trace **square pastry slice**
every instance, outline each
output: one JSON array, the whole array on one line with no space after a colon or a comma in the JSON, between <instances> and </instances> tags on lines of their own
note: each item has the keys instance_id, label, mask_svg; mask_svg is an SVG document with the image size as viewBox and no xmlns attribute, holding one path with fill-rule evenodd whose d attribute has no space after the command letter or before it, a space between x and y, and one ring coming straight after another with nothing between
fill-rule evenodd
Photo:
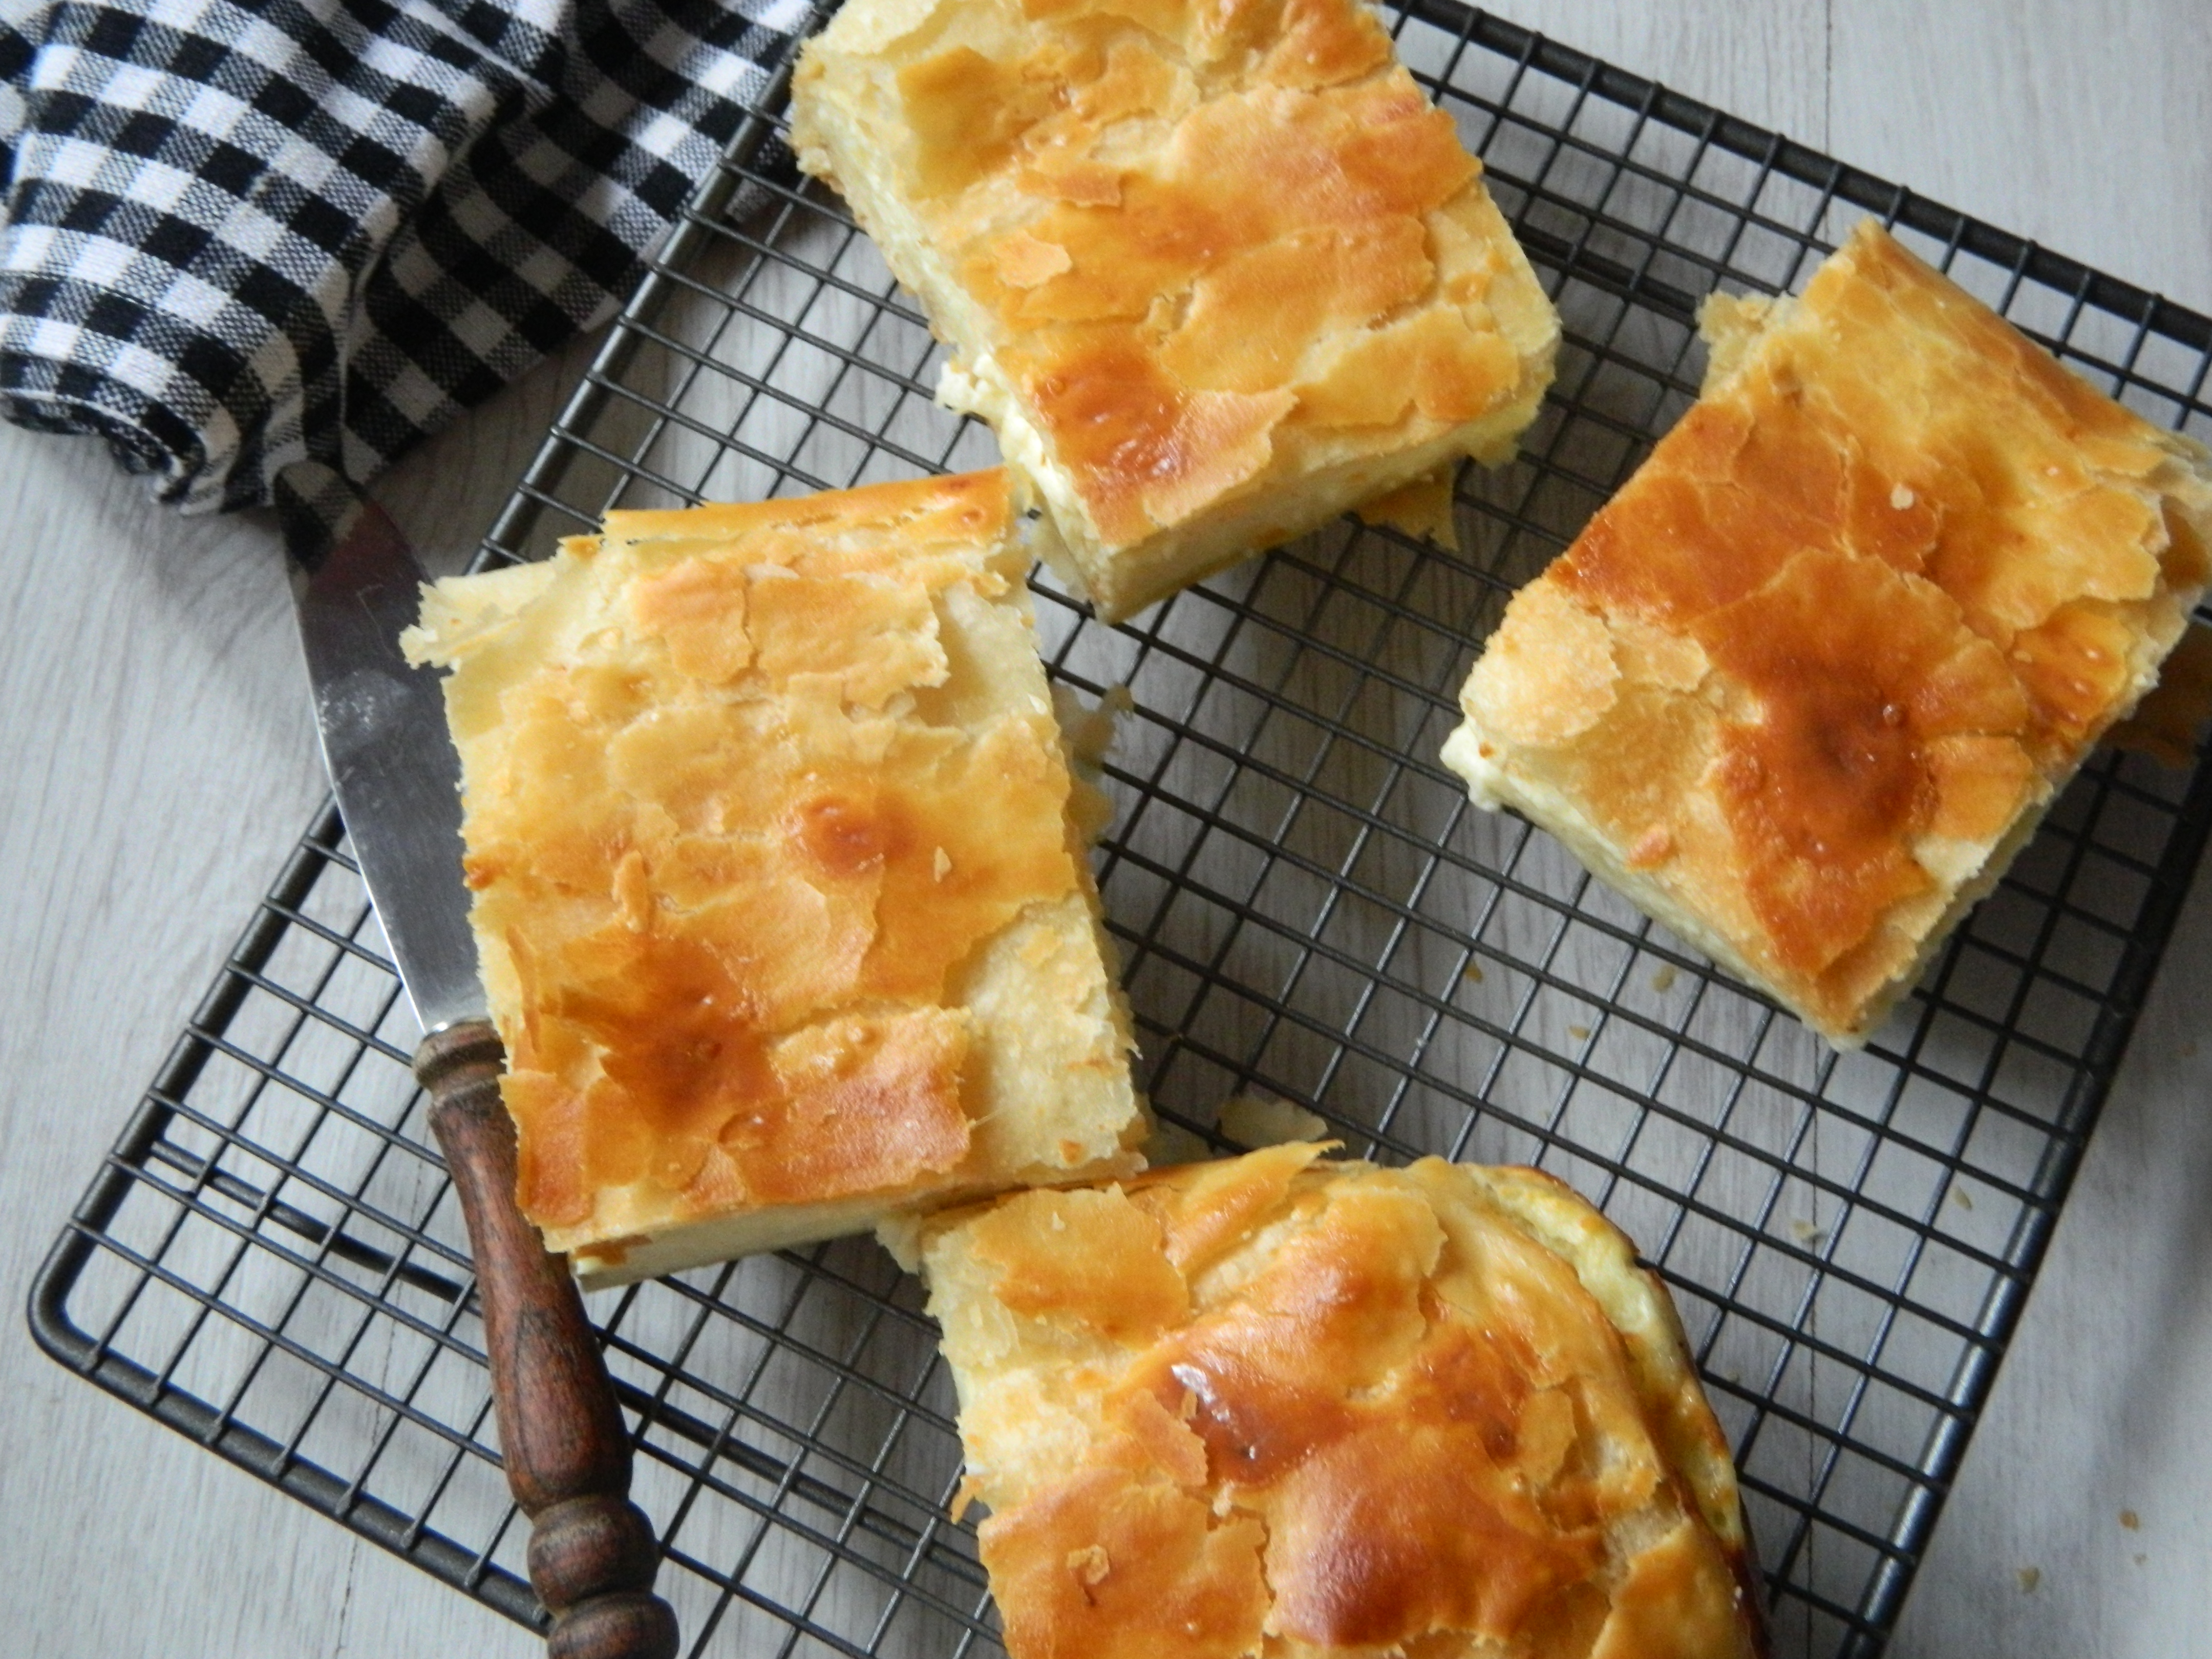
<instances>
[{"instance_id":1,"label":"square pastry slice","mask_svg":"<svg viewBox=\"0 0 2212 1659\"><path fill-rule=\"evenodd\" d=\"M552 560L433 585L410 653L451 669L446 702L463 773L466 872L486 993L509 1057L501 1092L519 1129L520 1207L593 1286L856 1230L902 1208L1024 1182L1135 1170L1148 1119L1128 1076L1129 1026L1110 969L1072 776L1036 649L1024 578L1030 558L1003 470L751 505L610 514L601 538L570 540Z\"/></svg>"},{"instance_id":2,"label":"square pastry slice","mask_svg":"<svg viewBox=\"0 0 2212 1659\"><path fill-rule=\"evenodd\" d=\"M1518 1659L1746 1659L1765 1647L1748 1544L1727 1447L1693 1372L1671 1301L1622 1235L1566 1188L1537 1172L1422 1161L1404 1170L1319 1160L1320 1147L1291 1143L1228 1161L1154 1171L1124 1186L1028 1192L926 1219L917 1241L957 1392L969 1495L990 1506L978 1537L1012 1659L1135 1659L1510 1655Z\"/></svg>"},{"instance_id":3,"label":"square pastry slice","mask_svg":"<svg viewBox=\"0 0 2212 1659\"><path fill-rule=\"evenodd\" d=\"M1480 805L1518 808L1649 914L1841 1047L1863 1042L1969 906L1994 884L2092 745L2151 688L2206 586L2212 512L2212 457L2094 391L1986 307L1869 222L1790 301L1712 299L1702 320L1713 352L1703 397L1567 551L1513 599L1462 691L1465 720L1443 750Z\"/></svg>"},{"instance_id":4,"label":"square pastry slice","mask_svg":"<svg viewBox=\"0 0 2212 1659\"><path fill-rule=\"evenodd\" d=\"M1077 577L1104 617L1119 619L1224 565L1470 455L1494 463L1508 456L1548 384L1559 327L1549 303L1455 131L1395 60L1390 38L1361 0L849 0L805 51L793 86L793 143L802 167L838 187L951 349L939 399L982 416L1048 506Z\"/></svg>"}]
</instances>

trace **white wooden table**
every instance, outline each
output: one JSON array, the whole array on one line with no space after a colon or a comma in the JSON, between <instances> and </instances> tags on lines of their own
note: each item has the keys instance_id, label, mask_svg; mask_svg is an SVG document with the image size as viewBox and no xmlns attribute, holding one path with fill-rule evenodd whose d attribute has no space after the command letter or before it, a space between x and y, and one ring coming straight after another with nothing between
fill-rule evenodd
<instances>
[{"instance_id":1,"label":"white wooden table","mask_svg":"<svg viewBox=\"0 0 2212 1659\"><path fill-rule=\"evenodd\" d=\"M19 1310L46 1247L322 790L273 524L262 518L185 520L152 505L89 444L0 429L0 1295ZM2199 1650L2212 1623L2212 1039L2199 1008L2212 946L2212 883L2200 882L1905 1617L1897 1653L2140 1659ZM2196 307L2212 307L2212 0L1504 0L1500 12ZM529 1654L521 1632L62 1372L11 1318L0 1343L0 1620L11 1651L40 1656ZM574 350L405 463L379 490L433 564L458 563L489 521L583 360Z\"/></svg>"}]
</instances>

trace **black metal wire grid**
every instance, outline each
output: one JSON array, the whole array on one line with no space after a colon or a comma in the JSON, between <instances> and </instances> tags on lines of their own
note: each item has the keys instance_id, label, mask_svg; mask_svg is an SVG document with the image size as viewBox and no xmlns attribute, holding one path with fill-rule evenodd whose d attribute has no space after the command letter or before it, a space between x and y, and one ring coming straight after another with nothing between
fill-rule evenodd
<instances>
[{"instance_id":1,"label":"black metal wire grid","mask_svg":"<svg viewBox=\"0 0 2212 1659\"><path fill-rule=\"evenodd\" d=\"M1255 1091L1310 1105L1359 1153L1534 1162L1572 1181L1632 1232L1671 1285L1739 1462L1784 1655L1873 1654L1884 1644L2012 1328L2212 822L2212 775L2105 751L1866 1052L1840 1059L1595 884L1546 836L1474 810L1435 758L1462 678L1508 593L1553 556L1692 398L1695 302L1715 285L1787 290L1860 213L1871 210L2090 377L2163 423L2204 433L2212 324L1451 0L1417 0L1394 17L1401 54L1458 120L1566 320L1559 383L1517 465L1461 480L1462 555L1346 520L1109 631L1041 578L1039 632L1054 676L1094 696L1126 685L1134 702L1107 775L1117 811L1097 862L1143 1041L1145 1080L1165 1119L1215 1144L1221 1102ZM497 1462L464 1234L405 1063L417 1036L333 810L308 830L57 1246L33 1296L33 1329L57 1358L215 1450L520 1621L539 1620ZM668 1564L662 1577L693 1652L932 1656L997 1650L971 1533L945 1520L959 1462L951 1394L917 1291L870 1243L848 1241L611 1292L593 1301ZM931 404L937 348L837 204L797 179L780 146L780 74L658 262L484 546L486 562L536 556L610 507L758 497L990 462L989 435Z\"/></svg>"}]
</instances>

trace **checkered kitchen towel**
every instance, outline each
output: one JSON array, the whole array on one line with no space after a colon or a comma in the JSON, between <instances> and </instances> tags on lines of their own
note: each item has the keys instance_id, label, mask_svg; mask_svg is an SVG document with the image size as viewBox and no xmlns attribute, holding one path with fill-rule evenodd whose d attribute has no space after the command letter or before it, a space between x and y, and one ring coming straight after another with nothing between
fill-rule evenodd
<instances>
[{"instance_id":1,"label":"checkered kitchen towel","mask_svg":"<svg viewBox=\"0 0 2212 1659\"><path fill-rule=\"evenodd\" d=\"M187 512L276 503L297 550L311 557L355 486L616 306L696 183L714 163L766 78L761 68L807 16L804 0L0 0L0 410L21 425L102 436L118 459Z\"/></svg>"}]
</instances>

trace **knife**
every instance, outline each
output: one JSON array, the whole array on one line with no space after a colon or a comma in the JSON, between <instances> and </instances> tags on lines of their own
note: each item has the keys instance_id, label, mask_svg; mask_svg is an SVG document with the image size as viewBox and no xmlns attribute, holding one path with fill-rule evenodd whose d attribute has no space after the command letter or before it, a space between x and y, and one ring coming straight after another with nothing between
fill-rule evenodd
<instances>
[{"instance_id":1,"label":"knife","mask_svg":"<svg viewBox=\"0 0 2212 1659\"><path fill-rule=\"evenodd\" d=\"M397 636L416 618L422 574L397 526L371 501L313 571L295 578L300 623L325 758L362 874L425 1036L413 1060L414 1074L431 1097L430 1124L453 1176L472 1250L495 1408L510 1491L533 1525L527 1553L530 1583L554 1619L547 1638L550 1659L673 1659L679 1637L672 1609L651 1592L659 1559L652 1524L628 1498L632 1453L603 1359L571 1273L515 1207L516 1137L497 1091L505 1051L486 1013L462 874L458 759L449 742L437 676L404 661Z\"/></svg>"}]
</instances>

